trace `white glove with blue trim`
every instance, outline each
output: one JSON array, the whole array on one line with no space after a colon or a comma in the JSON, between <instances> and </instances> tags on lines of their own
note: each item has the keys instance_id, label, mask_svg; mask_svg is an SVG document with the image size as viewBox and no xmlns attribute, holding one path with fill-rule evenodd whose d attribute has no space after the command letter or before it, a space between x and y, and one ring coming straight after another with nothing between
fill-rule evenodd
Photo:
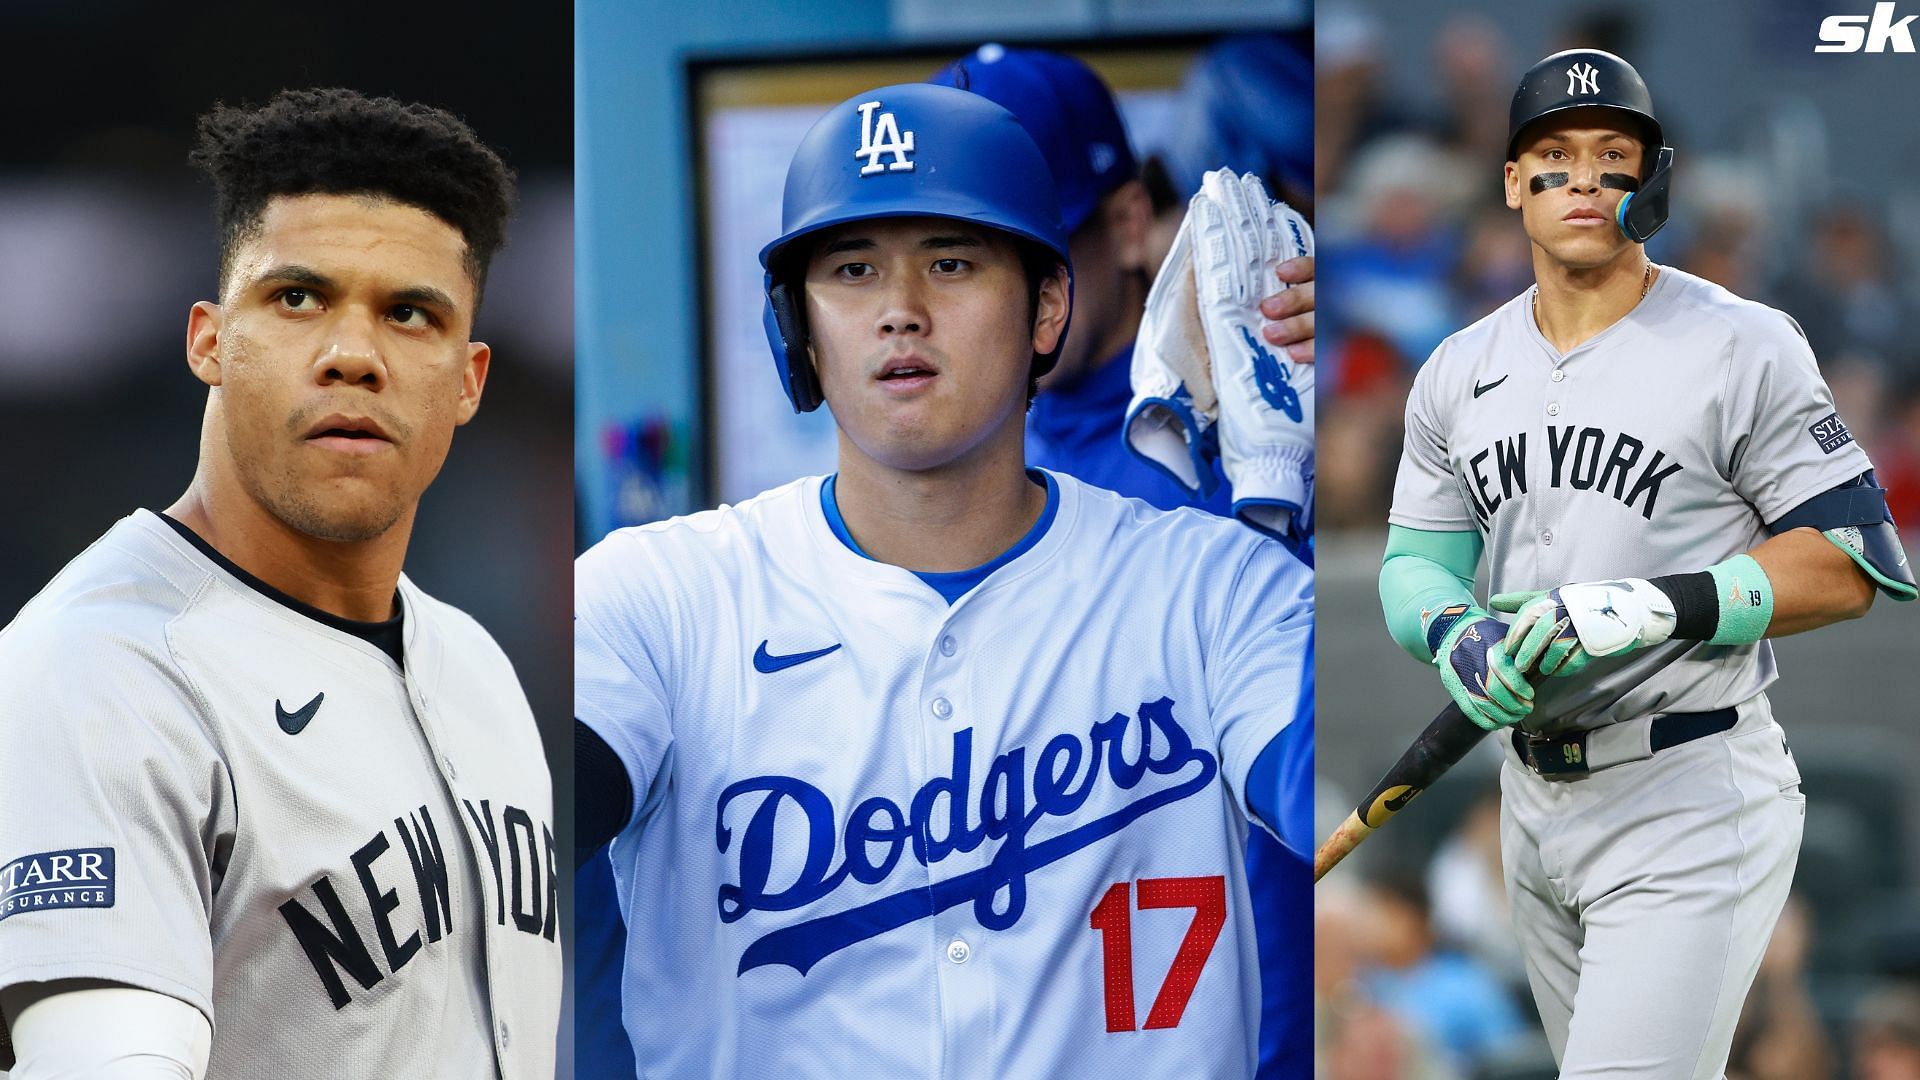
<instances>
[{"instance_id":1,"label":"white glove with blue trim","mask_svg":"<svg viewBox=\"0 0 1920 1080\"><path fill-rule=\"evenodd\" d=\"M1233 491L1233 512L1255 528L1281 538L1297 538L1304 528L1314 469L1314 387L1312 366L1297 363L1262 339L1259 302L1272 291L1281 261L1314 254L1312 229L1294 209L1271 200L1258 176L1222 170L1207 173L1188 213L1197 303L1218 406L1218 435L1223 468Z\"/></svg>"},{"instance_id":2,"label":"white glove with blue trim","mask_svg":"<svg viewBox=\"0 0 1920 1080\"><path fill-rule=\"evenodd\" d=\"M1130 379L1134 394L1128 410L1125 437L1131 450L1194 495L1209 495L1217 483L1212 464L1219 453L1215 434L1216 404L1207 358L1207 338L1200 319L1193 269L1190 214L1183 221L1168 254L1152 284L1132 355Z\"/></svg>"}]
</instances>

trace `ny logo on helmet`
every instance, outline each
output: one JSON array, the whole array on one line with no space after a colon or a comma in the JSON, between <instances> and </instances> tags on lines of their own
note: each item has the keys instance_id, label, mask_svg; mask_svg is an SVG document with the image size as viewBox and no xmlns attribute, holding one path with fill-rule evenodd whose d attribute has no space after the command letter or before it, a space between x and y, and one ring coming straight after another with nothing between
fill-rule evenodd
<instances>
[{"instance_id":1,"label":"ny logo on helmet","mask_svg":"<svg viewBox=\"0 0 1920 1080\"><path fill-rule=\"evenodd\" d=\"M1599 93L1598 78L1598 70L1592 64L1583 62L1568 69L1567 73L1568 81L1567 95Z\"/></svg>"},{"instance_id":2,"label":"ny logo on helmet","mask_svg":"<svg viewBox=\"0 0 1920 1080\"><path fill-rule=\"evenodd\" d=\"M854 154L858 158L866 158L866 163L859 171L860 176L865 177L886 171L892 172L913 171L914 165L907 157L915 150L914 131L901 132L894 113L882 112L875 119L875 113L883 104L878 101L868 101L857 106L861 119L861 144ZM894 160L883 166L880 162L880 157L890 153Z\"/></svg>"}]
</instances>

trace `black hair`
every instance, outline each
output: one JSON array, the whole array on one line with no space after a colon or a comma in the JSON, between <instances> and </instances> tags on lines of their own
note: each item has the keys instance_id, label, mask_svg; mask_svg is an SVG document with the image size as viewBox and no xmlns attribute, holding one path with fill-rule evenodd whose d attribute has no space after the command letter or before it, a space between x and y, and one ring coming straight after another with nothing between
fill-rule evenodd
<instances>
[{"instance_id":1,"label":"black hair","mask_svg":"<svg viewBox=\"0 0 1920 1080\"><path fill-rule=\"evenodd\" d=\"M491 259L505 243L505 228L514 200L514 173L462 120L442 109L336 88L281 91L259 107L217 105L198 120L198 142L188 159L215 182L221 243L220 276L223 291L238 244L257 232L267 203L275 197L311 194L380 196L424 210L457 229L466 241L466 267L479 298Z\"/></svg>"}]
</instances>

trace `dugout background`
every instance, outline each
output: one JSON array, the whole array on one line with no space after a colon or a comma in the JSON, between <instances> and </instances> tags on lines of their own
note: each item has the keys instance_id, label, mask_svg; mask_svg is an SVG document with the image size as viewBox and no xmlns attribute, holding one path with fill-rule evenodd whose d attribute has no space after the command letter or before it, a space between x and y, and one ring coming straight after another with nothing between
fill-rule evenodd
<instances>
[{"instance_id":1,"label":"dugout background","mask_svg":"<svg viewBox=\"0 0 1920 1080\"><path fill-rule=\"evenodd\" d=\"M186 164L195 118L217 100L262 102L278 88L335 85L439 105L463 117L518 172L520 203L506 247L494 262L475 335L493 345L494 359L481 411L456 434L446 466L423 500L406 567L422 588L479 618L512 659L543 729L554 774L560 849L571 849L571 555L572 249L571 12L564 6L427 0L388 12L229 3L155 4L121 0L77 5L31 0L0 10L0 290L0 625L88 544L134 508L170 505L192 478L205 390L184 365L185 324L190 303L216 294L217 242L211 185ZM561 1077L571 1077L571 1020L561 1026ZM563 886L562 914L571 915L570 889Z\"/></svg>"},{"instance_id":2,"label":"dugout background","mask_svg":"<svg viewBox=\"0 0 1920 1080\"><path fill-rule=\"evenodd\" d=\"M1920 540L1920 275L1920 189L1914 181L1920 143L1892 103L1910 101L1920 73L1913 56L1814 55L1821 17L1852 8L1804 1L1585 4L1498 0L1456 4L1336 0L1317 9L1316 173L1320 212L1319 832L1329 832L1445 701L1437 679L1390 642L1379 609L1377 574L1409 380L1437 342L1532 284L1527 240L1499 193L1508 101L1520 74L1541 55L1580 44L1611 49L1639 67L1677 158L1670 222L1648 254L1789 312L1805 326L1845 419L1872 457L1910 545ZM1801 1080L1857 1075L1886 1015L1920 1027L1920 1003L1905 1001L1920 981L1920 798L1911 791L1920 756L1913 734L1920 696L1920 606L1881 599L1867 618L1776 642L1781 678L1768 692L1802 769L1809 807L1795 890L1805 915L1776 936L1767 986L1748 1006L1786 1037L1763 1041L1751 1027L1736 1041L1731 1076ZM1552 1071L1505 923L1491 813L1499 758L1492 739L1320 885L1317 899L1324 1076L1550 1078ZM1433 954L1465 960L1502 982L1524 1022L1520 1038L1433 1038L1416 1018L1440 1012L1431 989L1408 993L1387 961L1418 922L1396 898L1410 882L1427 895ZM1352 1049L1361 1042L1385 1050L1363 1065Z\"/></svg>"}]
</instances>

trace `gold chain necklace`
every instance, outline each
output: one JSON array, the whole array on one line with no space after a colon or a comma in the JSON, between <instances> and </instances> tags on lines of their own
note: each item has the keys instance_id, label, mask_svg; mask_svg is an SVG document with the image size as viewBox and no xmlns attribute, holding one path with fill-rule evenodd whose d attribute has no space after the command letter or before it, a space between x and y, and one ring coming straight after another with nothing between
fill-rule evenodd
<instances>
[{"instance_id":1,"label":"gold chain necklace","mask_svg":"<svg viewBox=\"0 0 1920 1080\"><path fill-rule=\"evenodd\" d=\"M1649 260L1643 274L1643 283L1640 298L1644 299L1649 293L1653 279L1654 265ZM1537 283L1531 299L1531 308L1537 326L1538 323L1538 288Z\"/></svg>"}]
</instances>

